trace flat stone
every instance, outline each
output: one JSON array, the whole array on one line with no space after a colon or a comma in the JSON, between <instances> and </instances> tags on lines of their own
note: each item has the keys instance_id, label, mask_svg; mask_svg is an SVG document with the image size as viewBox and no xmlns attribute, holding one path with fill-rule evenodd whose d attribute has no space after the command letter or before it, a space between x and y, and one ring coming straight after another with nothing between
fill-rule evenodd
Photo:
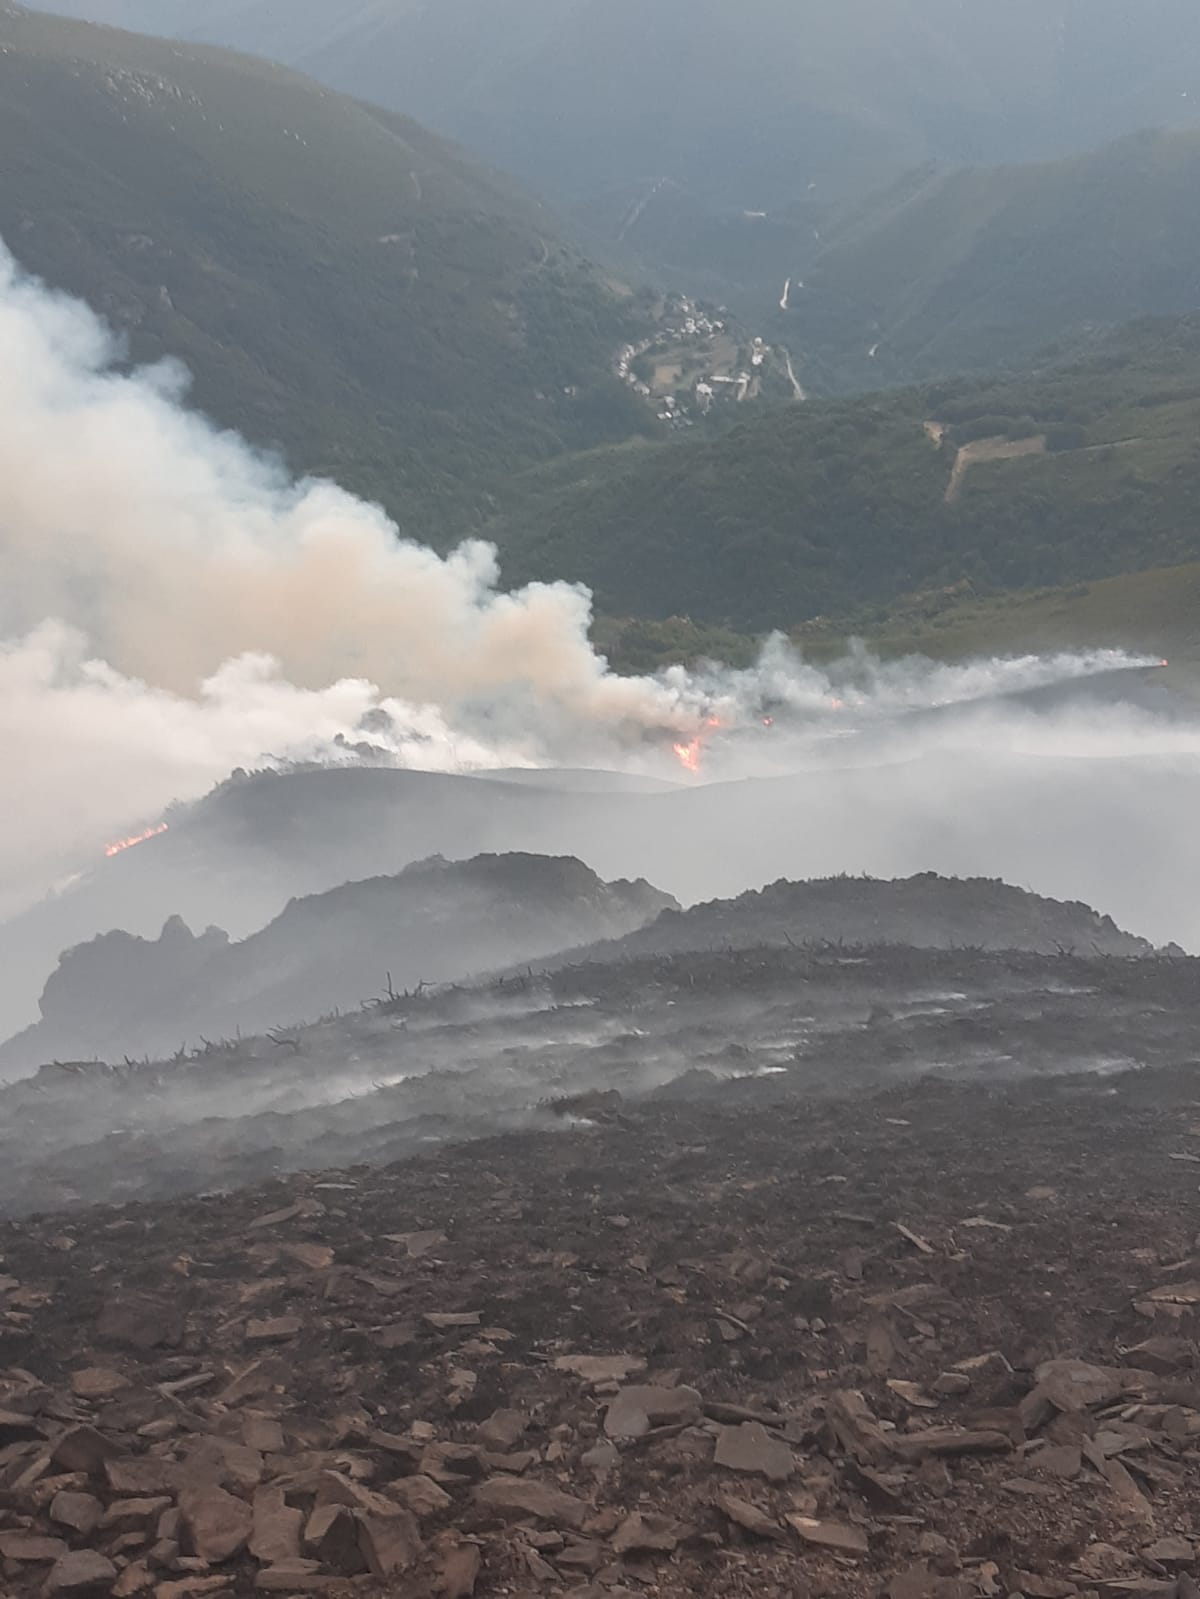
<instances>
[{"instance_id":1,"label":"flat stone","mask_svg":"<svg viewBox=\"0 0 1200 1599\"><path fill-rule=\"evenodd\" d=\"M562 1491L541 1483L513 1477L499 1476L478 1486L474 1492L475 1505L481 1510L495 1514L506 1521L528 1517L573 1530L581 1529L590 1514L587 1504Z\"/></svg>"},{"instance_id":2,"label":"flat stone","mask_svg":"<svg viewBox=\"0 0 1200 1599\"><path fill-rule=\"evenodd\" d=\"M756 1537L780 1542L785 1536L779 1522L750 1502L728 1493L721 1492L715 1496L714 1503L730 1521Z\"/></svg>"},{"instance_id":3,"label":"flat stone","mask_svg":"<svg viewBox=\"0 0 1200 1599\"><path fill-rule=\"evenodd\" d=\"M1189 1539L1175 1536L1167 1536L1160 1539L1144 1548L1141 1552L1144 1558L1161 1565L1190 1565L1197 1559L1197 1548Z\"/></svg>"},{"instance_id":4,"label":"flat stone","mask_svg":"<svg viewBox=\"0 0 1200 1599\"><path fill-rule=\"evenodd\" d=\"M297 1558L266 1567L256 1575L255 1586L257 1591L295 1593L318 1591L341 1579L332 1573L323 1571L318 1563Z\"/></svg>"},{"instance_id":5,"label":"flat stone","mask_svg":"<svg viewBox=\"0 0 1200 1599\"><path fill-rule=\"evenodd\" d=\"M172 1500L167 1495L153 1497L121 1499L113 1502L104 1514L101 1524L105 1529L125 1529L149 1527L152 1522L156 1527L161 1514L172 1506Z\"/></svg>"},{"instance_id":6,"label":"flat stone","mask_svg":"<svg viewBox=\"0 0 1200 1599\"><path fill-rule=\"evenodd\" d=\"M1071 1445L1054 1445L1041 1450L1031 1457L1029 1461L1030 1467L1042 1473L1067 1481L1073 1480L1078 1477L1082 1468L1082 1455L1079 1447Z\"/></svg>"},{"instance_id":7,"label":"flat stone","mask_svg":"<svg viewBox=\"0 0 1200 1599\"><path fill-rule=\"evenodd\" d=\"M204 1576L199 1574L177 1580L159 1584L155 1590L155 1599L196 1599L202 1595L208 1595L227 1590L230 1586L231 1578L222 1575Z\"/></svg>"},{"instance_id":8,"label":"flat stone","mask_svg":"<svg viewBox=\"0 0 1200 1599\"><path fill-rule=\"evenodd\" d=\"M482 1568L482 1559L479 1549L473 1544L463 1543L448 1551L442 1558L440 1570L434 1580L434 1590L443 1595L443 1599L471 1599Z\"/></svg>"},{"instance_id":9,"label":"flat stone","mask_svg":"<svg viewBox=\"0 0 1200 1599\"><path fill-rule=\"evenodd\" d=\"M250 1505L212 1484L187 1489L180 1495L180 1509L192 1549L200 1558L215 1563L231 1558L247 1545L253 1529L253 1516Z\"/></svg>"},{"instance_id":10,"label":"flat stone","mask_svg":"<svg viewBox=\"0 0 1200 1599\"><path fill-rule=\"evenodd\" d=\"M510 1409L502 1409L494 1412L492 1416L477 1426L477 1436L481 1444L490 1450L511 1451L523 1437L528 1429L528 1419L523 1412Z\"/></svg>"},{"instance_id":11,"label":"flat stone","mask_svg":"<svg viewBox=\"0 0 1200 1599\"><path fill-rule=\"evenodd\" d=\"M965 1371L948 1371L940 1374L932 1385L932 1392L940 1397L961 1397L971 1390L971 1376Z\"/></svg>"},{"instance_id":12,"label":"flat stone","mask_svg":"<svg viewBox=\"0 0 1200 1599\"><path fill-rule=\"evenodd\" d=\"M554 1360L554 1370L575 1375L590 1384L622 1383L632 1376L645 1370L647 1362L641 1357L629 1355L598 1356L594 1355L565 1355Z\"/></svg>"},{"instance_id":13,"label":"flat stone","mask_svg":"<svg viewBox=\"0 0 1200 1599\"><path fill-rule=\"evenodd\" d=\"M721 1468L748 1474L758 1474L777 1482L789 1480L797 1468L792 1451L784 1441L770 1433L760 1423L748 1422L736 1427L723 1427L718 1436L714 1458L714 1464Z\"/></svg>"},{"instance_id":14,"label":"flat stone","mask_svg":"<svg viewBox=\"0 0 1200 1599\"><path fill-rule=\"evenodd\" d=\"M68 1545L61 1539L21 1532L0 1532L0 1554L8 1559L25 1563L56 1562L68 1553Z\"/></svg>"},{"instance_id":15,"label":"flat stone","mask_svg":"<svg viewBox=\"0 0 1200 1599\"><path fill-rule=\"evenodd\" d=\"M1130 1381L1130 1372L1117 1368L1103 1368L1079 1360L1059 1359L1043 1363L1035 1372L1037 1391L1060 1411L1067 1412L1084 1410L1106 1405L1121 1397Z\"/></svg>"},{"instance_id":16,"label":"flat stone","mask_svg":"<svg viewBox=\"0 0 1200 1599\"><path fill-rule=\"evenodd\" d=\"M354 1576L366 1571L367 1563L359 1543L359 1529L352 1510L341 1504L326 1504L315 1508L303 1531L303 1545L326 1566L344 1576Z\"/></svg>"},{"instance_id":17,"label":"flat stone","mask_svg":"<svg viewBox=\"0 0 1200 1599\"><path fill-rule=\"evenodd\" d=\"M53 1566L46 1582L46 1592L51 1593L79 1593L110 1590L117 1579L117 1571L112 1561L92 1550L81 1550L65 1554Z\"/></svg>"},{"instance_id":18,"label":"flat stone","mask_svg":"<svg viewBox=\"0 0 1200 1599\"><path fill-rule=\"evenodd\" d=\"M846 1524L819 1520L799 1515L788 1515L784 1518L804 1543L812 1546L828 1549L844 1555L863 1556L869 1554L869 1543L866 1533L859 1528Z\"/></svg>"},{"instance_id":19,"label":"flat stone","mask_svg":"<svg viewBox=\"0 0 1200 1599\"><path fill-rule=\"evenodd\" d=\"M248 1343L267 1343L286 1342L296 1337L302 1329L303 1324L300 1316L290 1315L264 1319L250 1319L246 1324L245 1338Z\"/></svg>"},{"instance_id":20,"label":"flat stone","mask_svg":"<svg viewBox=\"0 0 1200 1599\"><path fill-rule=\"evenodd\" d=\"M301 1533L304 1522L303 1511L288 1506L282 1488L262 1488L256 1492L252 1507L252 1528L249 1540L249 1549L254 1558L266 1565L276 1565L299 1558L301 1550Z\"/></svg>"},{"instance_id":21,"label":"flat stone","mask_svg":"<svg viewBox=\"0 0 1200 1599\"><path fill-rule=\"evenodd\" d=\"M690 1528L665 1516L634 1512L624 1520L611 1539L611 1547L617 1554L652 1552L672 1553L690 1532Z\"/></svg>"},{"instance_id":22,"label":"flat stone","mask_svg":"<svg viewBox=\"0 0 1200 1599\"><path fill-rule=\"evenodd\" d=\"M275 1417L253 1414L247 1414L242 1421L242 1438L245 1446L262 1454L282 1454L286 1446L285 1432L281 1424Z\"/></svg>"},{"instance_id":23,"label":"flat stone","mask_svg":"<svg viewBox=\"0 0 1200 1599\"><path fill-rule=\"evenodd\" d=\"M665 1388L651 1385L626 1387L620 1391L609 1407L605 1417L604 1430L609 1438L637 1439L644 1436L656 1426L673 1425L690 1425L700 1420L702 1413L701 1397L697 1391L688 1387Z\"/></svg>"},{"instance_id":24,"label":"flat stone","mask_svg":"<svg viewBox=\"0 0 1200 1599\"><path fill-rule=\"evenodd\" d=\"M334 1262L335 1250L329 1246L303 1242L294 1242L281 1245L282 1253L288 1256L298 1264L311 1271L327 1270Z\"/></svg>"},{"instance_id":25,"label":"flat stone","mask_svg":"<svg viewBox=\"0 0 1200 1599\"><path fill-rule=\"evenodd\" d=\"M104 1474L113 1493L124 1497L135 1498L154 1497L173 1493L177 1476L177 1469L174 1464L154 1456L111 1458L104 1462Z\"/></svg>"},{"instance_id":26,"label":"flat stone","mask_svg":"<svg viewBox=\"0 0 1200 1599\"><path fill-rule=\"evenodd\" d=\"M99 1524L104 1510L100 1500L90 1493L65 1490L56 1494L49 1507L50 1519L58 1524L69 1528L86 1538Z\"/></svg>"},{"instance_id":27,"label":"flat stone","mask_svg":"<svg viewBox=\"0 0 1200 1599\"><path fill-rule=\"evenodd\" d=\"M408 1570L420 1560L424 1550L418 1522L410 1513L402 1511L397 1515L382 1517L357 1512L359 1548L370 1572L375 1578L382 1580Z\"/></svg>"},{"instance_id":28,"label":"flat stone","mask_svg":"<svg viewBox=\"0 0 1200 1599\"><path fill-rule=\"evenodd\" d=\"M129 1387L129 1380L116 1369L102 1367L88 1367L72 1373L70 1380L72 1391L77 1397L90 1400L106 1398Z\"/></svg>"},{"instance_id":29,"label":"flat stone","mask_svg":"<svg viewBox=\"0 0 1200 1599\"><path fill-rule=\"evenodd\" d=\"M133 1561L120 1573L112 1590L115 1599L131 1599L132 1595L142 1592L154 1586L154 1575L145 1561Z\"/></svg>"},{"instance_id":30,"label":"flat stone","mask_svg":"<svg viewBox=\"0 0 1200 1599\"><path fill-rule=\"evenodd\" d=\"M447 1511L452 1505L451 1497L427 1475L418 1474L407 1478L400 1478L388 1485L387 1495L421 1520Z\"/></svg>"}]
</instances>

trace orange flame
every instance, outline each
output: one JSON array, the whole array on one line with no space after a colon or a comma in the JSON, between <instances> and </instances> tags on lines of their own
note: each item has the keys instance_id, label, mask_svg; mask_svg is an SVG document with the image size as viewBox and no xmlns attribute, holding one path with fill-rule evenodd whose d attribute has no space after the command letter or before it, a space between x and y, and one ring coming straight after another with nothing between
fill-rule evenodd
<instances>
[{"instance_id":1,"label":"orange flame","mask_svg":"<svg viewBox=\"0 0 1200 1599\"><path fill-rule=\"evenodd\" d=\"M107 858L112 858L131 848L168 831L168 823L159 823L134 836L127 837L113 842L105 847L104 853Z\"/></svg>"},{"instance_id":2,"label":"orange flame","mask_svg":"<svg viewBox=\"0 0 1200 1599\"><path fill-rule=\"evenodd\" d=\"M699 773L703 750L709 736L723 725L718 717L710 715L705 720L699 733L688 742L676 742L673 746L673 752L683 768L693 774Z\"/></svg>"}]
</instances>

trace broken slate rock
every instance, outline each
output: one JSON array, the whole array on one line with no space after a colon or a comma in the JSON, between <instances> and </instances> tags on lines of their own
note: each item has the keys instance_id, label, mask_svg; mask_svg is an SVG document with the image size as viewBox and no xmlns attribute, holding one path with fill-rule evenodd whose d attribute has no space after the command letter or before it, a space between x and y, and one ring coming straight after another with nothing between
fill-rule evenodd
<instances>
[{"instance_id":1,"label":"broken slate rock","mask_svg":"<svg viewBox=\"0 0 1200 1599\"><path fill-rule=\"evenodd\" d=\"M1080 1447L1071 1445L1054 1445L1041 1450L1030 1459L1030 1466L1038 1472L1067 1481L1073 1480L1078 1477L1082 1468L1082 1457Z\"/></svg>"},{"instance_id":2,"label":"broken slate rock","mask_svg":"<svg viewBox=\"0 0 1200 1599\"><path fill-rule=\"evenodd\" d=\"M89 1493L64 1490L57 1493L51 1503L49 1511L50 1519L59 1525L67 1527L86 1538L99 1524L103 1511L102 1501Z\"/></svg>"},{"instance_id":3,"label":"broken slate rock","mask_svg":"<svg viewBox=\"0 0 1200 1599\"><path fill-rule=\"evenodd\" d=\"M351 1510L344 1505L326 1504L315 1508L303 1532L303 1546L325 1566L343 1576L355 1576L367 1570L366 1559L360 1546L358 1525Z\"/></svg>"},{"instance_id":4,"label":"broken slate rock","mask_svg":"<svg viewBox=\"0 0 1200 1599\"><path fill-rule=\"evenodd\" d=\"M1161 1566L1182 1565L1190 1565L1197 1559L1197 1548L1190 1540L1176 1536L1168 1536L1159 1539L1142 1550L1143 1558Z\"/></svg>"},{"instance_id":5,"label":"broken slate rock","mask_svg":"<svg viewBox=\"0 0 1200 1599\"><path fill-rule=\"evenodd\" d=\"M440 1571L433 1581L434 1589L446 1599L471 1599L481 1571L482 1561L479 1549L473 1544L463 1543L449 1550L442 1558Z\"/></svg>"},{"instance_id":6,"label":"broken slate rock","mask_svg":"<svg viewBox=\"0 0 1200 1599\"><path fill-rule=\"evenodd\" d=\"M211 1483L185 1490L180 1497L180 1508L193 1552L202 1559L215 1563L229 1559L247 1545L253 1529L253 1515L249 1504Z\"/></svg>"},{"instance_id":7,"label":"broken slate rock","mask_svg":"<svg viewBox=\"0 0 1200 1599\"><path fill-rule=\"evenodd\" d=\"M501 1475L480 1485L474 1490L474 1500L479 1509L493 1513L505 1520L517 1520L527 1517L557 1526L579 1531L589 1515L589 1507L582 1501L562 1491L541 1483Z\"/></svg>"},{"instance_id":8,"label":"broken slate rock","mask_svg":"<svg viewBox=\"0 0 1200 1599\"><path fill-rule=\"evenodd\" d=\"M636 1553L672 1553L689 1534L691 1529L665 1516L635 1513L625 1519L611 1540L611 1547L617 1554Z\"/></svg>"},{"instance_id":9,"label":"broken slate rock","mask_svg":"<svg viewBox=\"0 0 1200 1599\"><path fill-rule=\"evenodd\" d=\"M414 1516L402 1510L396 1514L383 1517L356 1512L359 1528L359 1548L371 1574L381 1580L408 1570L422 1558L423 1546L419 1526Z\"/></svg>"},{"instance_id":10,"label":"broken slate rock","mask_svg":"<svg viewBox=\"0 0 1200 1599\"><path fill-rule=\"evenodd\" d=\"M388 1485L388 1496L396 1501L420 1520L443 1513L452 1507L451 1497L427 1475L418 1474L413 1476L399 1479Z\"/></svg>"},{"instance_id":11,"label":"broken slate rock","mask_svg":"<svg viewBox=\"0 0 1200 1599\"><path fill-rule=\"evenodd\" d=\"M626 1382L629 1377L645 1370L646 1364L644 1358L628 1355L596 1356L592 1355L568 1355L557 1358L554 1363L554 1370L575 1375L592 1385Z\"/></svg>"},{"instance_id":12,"label":"broken slate rock","mask_svg":"<svg viewBox=\"0 0 1200 1599\"><path fill-rule=\"evenodd\" d=\"M288 1507L282 1488L262 1488L255 1494L252 1510L253 1523L249 1543L250 1553L261 1563L274 1566L299 1558L301 1531L304 1519L302 1511Z\"/></svg>"},{"instance_id":13,"label":"broken slate rock","mask_svg":"<svg viewBox=\"0 0 1200 1599\"><path fill-rule=\"evenodd\" d=\"M502 1409L494 1412L492 1416L479 1424L476 1430L479 1441L486 1449L501 1452L509 1452L523 1438L528 1428L528 1420L524 1413L516 1410Z\"/></svg>"},{"instance_id":14,"label":"broken slate rock","mask_svg":"<svg viewBox=\"0 0 1200 1599\"><path fill-rule=\"evenodd\" d=\"M61 1593L79 1595L110 1590L117 1577L117 1571L112 1561L92 1550L81 1550L66 1554L53 1566L46 1583L46 1593L51 1594Z\"/></svg>"},{"instance_id":15,"label":"broken slate rock","mask_svg":"<svg viewBox=\"0 0 1200 1599\"><path fill-rule=\"evenodd\" d=\"M0 1555L7 1559L24 1563L49 1563L57 1561L67 1554L67 1544L61 1539L20 1532L0 1532Z\"/></svg>"},{"instance_id":16,"label":"broken slate rock","mask_svg":"<svg viewBox=\"0 0 1200 1599\"><path fill-rule=\"evenodd\" d=\"M630 1386L620 1391L606 1413L604 1431L609 1438L634 1439L643 1437L656 1426L692 1424L700 1420L702 1411L700 1394L695 1390L687 1387Z\"/></svg>"},{"instance_id":17,"label":"broken slate rock","mask_svg":"<svg viewBox=\"0 0 1200 1599\"><path fill-rule=\"evenodd\" d=\"M866 1533L859 1528L843 1523L823 1521L800 1515L788 1515L785 1519L802 1540L809 1545L830 1550L843 1555L860 1556L869 1554L869 1543Z\"/></svg>"},{"instance_id":18,"label":"broken slate rock","mask_svg":"<svg viewBox=\"0 0 1200 1599\"><path fill-rule=\"evenodd\" d=\"M750 1502L722 1491L715 1496L714 1502L724 1515L733 1523L753 1536L774 1541L782 1541L784 1534L778 1522Z\"/></svg>"},{"instance_id":19,"label":"broken slate rock","mask_svg":"<svg viewBox=\"0 0 1200 1599\"><path fill-rule=\"evenodd\" d=\"M90 1367L71 1373L71 1390L77 1397L89 1400L106 1399L130 1386L129 1381L119 1372L110 1368L98 1367Z\"/></svg>"},{"instance_id":20,"label":"broken slate rock","mask_svg":"<svg viewBox=\"0 0 1200 1599\"><path fill-rule=\"evenodd\" d=\"M301 1318L295 1315L285 1315L272 1318L260 1319L250 1319L247 1323L245 1333L246 1342L262 1344L287 1342L296 1337L301 1330L303 1324Z\"/></svg>"},{"instance_id":21,"label":"broken slate rock","mask_svg":"<svg viewBox=\"0 0 1200 1599\"><path fill-rule=\"evenodd\" d=\"M1120 1398L1134 1379L1133 1372L1116 1368L1102 1368L1079 1360L1058 1359L1042 1363L1035 1371L1036 1388L1022 1403L1022 1419L1029 1431L1041 1424L1043 1417L1038 1414L1047 1404L1060 1412L1076 1412L1100 1407Z\"/></svg>"},{"instance_id":22,"label":"broken slate rock","mask_svg":"<svg viewBox=\"0 0 1200 1599\"><path fill-rule=\"evenodd\" d=\"M784 1441L768 1432L760 1423L748 1422L736 1427L722 1427L717 1440L714 1462L720 1468L748 1474L759 1474L772 1481L786 1481L795 1473L796 1465L792 1451Z\"/></svg>"},{"instance_id":23,"label":"broken slate rock","mask_svg":"<svg viewBox=\"0 0 1200 1599\"><path fill-rule=\"evenodd\" d=\"M260 1592L276 1592L294 1595L309 1592L319 1592L338 1580L333 1574L322 1571L317 1563L299 1558L294 1558L276 1565L263 1568L255 1578L255 1589Z\"/></svg>"}]
</instances>

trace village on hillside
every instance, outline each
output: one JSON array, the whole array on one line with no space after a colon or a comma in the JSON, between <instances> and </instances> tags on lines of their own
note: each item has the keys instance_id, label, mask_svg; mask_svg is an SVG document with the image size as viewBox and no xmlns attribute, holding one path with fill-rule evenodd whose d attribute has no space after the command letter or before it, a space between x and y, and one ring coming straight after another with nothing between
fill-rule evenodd
<instances>
[{"instance_id":1,"label":"village on hillside","mask_svg":"<svg viewBox=\"0 0 1200 1599\"><path fill-rule=\"evenodd\" d=\"M684 294L675 294L664 299L656 332L636 343L623 346L616 355L616 373L637 394L654 407L659 421L678 429L690 427L721 405L741 404L759 397L770 366L771 349L760 336L747 340L736 332L724 307L708 309Z\"/></svg>"}]
</instances>

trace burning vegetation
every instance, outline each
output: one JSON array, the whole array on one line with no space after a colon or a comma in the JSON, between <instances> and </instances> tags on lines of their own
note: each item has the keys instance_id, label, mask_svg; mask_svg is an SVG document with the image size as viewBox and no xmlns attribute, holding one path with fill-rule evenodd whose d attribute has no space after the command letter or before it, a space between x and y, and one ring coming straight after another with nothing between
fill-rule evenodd
<instances>
[{"instance_id":1,"label":"burning vegetation","mask_svg":"<svg viewBox=\"0 0 1200 1599\"><path fill-rule=\"evenodd\" d=\"M105 847L104 853L107 858L111 858L123 853L128 850L168 831L168 823L161 822L144 830L138 834L126 837L112 842Z\"/></svg>"}]
</instances>

